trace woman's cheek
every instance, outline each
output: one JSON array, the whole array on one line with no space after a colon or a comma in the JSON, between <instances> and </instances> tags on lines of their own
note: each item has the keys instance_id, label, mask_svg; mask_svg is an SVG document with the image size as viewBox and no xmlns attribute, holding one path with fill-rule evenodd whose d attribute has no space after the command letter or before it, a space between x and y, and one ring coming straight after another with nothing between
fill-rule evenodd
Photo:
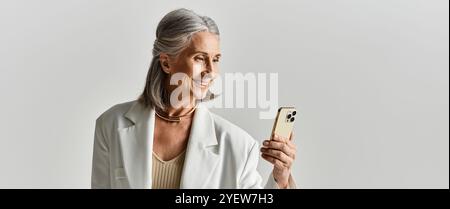
<instances>
[{"instance_id":1,"label":"woman's cheek","mask_svg":"<svg viewBox=\"0 0 450 209\"><path fill-rule=\"evenodd\" d=\"M192 75L194 80L201 80L201 76L203 65L201 63L195 62L194 63L192 69Z\"/></svg>"}]
</instances>

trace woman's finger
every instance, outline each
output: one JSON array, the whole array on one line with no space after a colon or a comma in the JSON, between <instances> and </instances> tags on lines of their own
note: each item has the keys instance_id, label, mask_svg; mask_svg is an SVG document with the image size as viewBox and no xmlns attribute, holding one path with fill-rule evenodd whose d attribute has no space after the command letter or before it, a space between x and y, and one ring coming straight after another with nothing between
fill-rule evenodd
<instances>
[{"instance_id":1,"label":"woman's finger","mask_svg":"<svg viewBox=\"0 0 450 209\"><path fill-rule=\"evenodd\" d=\"M286 164L289 168L292 163L293 159L287 155L283 152L275 149L261 148L261 152L264 154L268 155L275 158L279 160L285 164Z\"/></svg>"},{"instance_id":2,"label":"woman's finger","mask_svg":"<svg viewBox=\"0 0 450 209\"><path fill-rule=\"evenodd\" d=\"M283 142L290 141L286 138L275 134L270 138L275 141Z\"/></svg>"},{"instance_id":3,"label":"woman's finger","mask_svg":"<svg viewBox=\"0 0 450 209\"><path fill-rule=\"evenodd\" d=\"M288 167L281 161L276 158L273 157L269 155L263 154L262 153L262 158L263 158L271 163L278 169L284 169Z\"/></svg>"},{"instance_id":4,"label":"woman's finger","mask_svg":"<svg viewBox=\"0 0 450 209\"><path fill-rule=\"evenodd\" d=\"M270 140L268 140L263 142L264 148L274 149L279 150L283 152L287 155L291 157L294 157L295 153L295 148L290 146L292 146L293 145L286 143Z\"/></svg>"},{"instance_id":5,"label":"woman's finger","mask_svg":"<svg viewBox=\"0 0 450 209\"><path fill-rule=\"evenodd\" d=\"M269 142L270 143L273 142L278 143L282 143L286 144L292 149L296 149L296 145L292 142L290 141L286 141L282 142L269 139L263 141L263 146L267 146Z\"/></svg>"},{"instance_id":6,"label":"woman's finger","mask_svg":"<svg viewBox=\"0 0 450 209\"><path fill-rule=\"evenodd\" d=\"M290 147L295 150L297 149L297 147L293 141L289 141L285 143Z\"/></svg>"}]
</instances>

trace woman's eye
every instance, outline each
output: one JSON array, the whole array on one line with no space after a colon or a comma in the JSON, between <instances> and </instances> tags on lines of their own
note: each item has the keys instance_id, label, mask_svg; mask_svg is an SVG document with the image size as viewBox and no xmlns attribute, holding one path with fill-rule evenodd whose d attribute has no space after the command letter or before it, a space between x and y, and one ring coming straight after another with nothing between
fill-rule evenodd
<instances>
[{"instance_id":1,"label":"woman's eye","mask_svg":"<svg viewBox=\"0 0 450 209\"><path fill-rule=\"evenodd\" d=\"M204 58L200 57L196 57L195 60L198 61L204 61Z\"/></svg>"}]
</instances>

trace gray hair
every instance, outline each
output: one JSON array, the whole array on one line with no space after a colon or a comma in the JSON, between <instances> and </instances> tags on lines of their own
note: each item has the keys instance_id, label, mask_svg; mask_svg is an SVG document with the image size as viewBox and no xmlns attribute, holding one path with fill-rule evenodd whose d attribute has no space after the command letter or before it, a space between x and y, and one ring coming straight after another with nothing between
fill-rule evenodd
<instances>
[{"instance_id":1,"label":"gray hair","mask_svg":"<svg viewBox=\"0 0 450 209\"><path fill-rule=\"evenodd\" d=\"M196 32L207 31L215 34L220 35L217 25L212 19L206 16L201 16L190 10L182 8L170 12L163 17L157 26L156 35L156 39L154 42L152 54L153 56L148 72L146 82L143 93L139 97L138 101L142 103L147 107L165 109L169 103L169 96L163 85L167 74L163 72L160 62L159 57L162 52L175 57L189 45L192 37Z\"/></svg>"}]
</instances>

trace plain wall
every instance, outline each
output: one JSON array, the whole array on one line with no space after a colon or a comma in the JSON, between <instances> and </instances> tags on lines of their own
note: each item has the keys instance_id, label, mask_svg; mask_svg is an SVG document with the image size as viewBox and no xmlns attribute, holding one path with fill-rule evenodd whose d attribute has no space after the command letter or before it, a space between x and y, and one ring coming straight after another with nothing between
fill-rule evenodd
<instances>
[{"instance_id":1,"label":"plain wall","mask_svg":"<svg viewBox=\"0 0 450 209\"><path fill-rule=\"evenodd\" d=\"M295 140L299 148L293 174L300 188L449 188L449 182L449 4L448 0L350 0L336 1L326 0L256 1L181 1L39 0L0 0L0 173L0 188L90 188L90 182L93 136L95 119L105 110L115 104L135 99L143 88L148 67L157 24L164 14L176 8L185 7L212 18L219 24L223 56L221 67L222 72L279 72L278 103L282 105L295 105L301 113L295 128ZM269 135L273 120L258 120L259 109L213 109L219 114L245 129L260 142ZM261 159L259 169L265 178L271 170L270 164Z\"/></svg>"}]
</instances>

